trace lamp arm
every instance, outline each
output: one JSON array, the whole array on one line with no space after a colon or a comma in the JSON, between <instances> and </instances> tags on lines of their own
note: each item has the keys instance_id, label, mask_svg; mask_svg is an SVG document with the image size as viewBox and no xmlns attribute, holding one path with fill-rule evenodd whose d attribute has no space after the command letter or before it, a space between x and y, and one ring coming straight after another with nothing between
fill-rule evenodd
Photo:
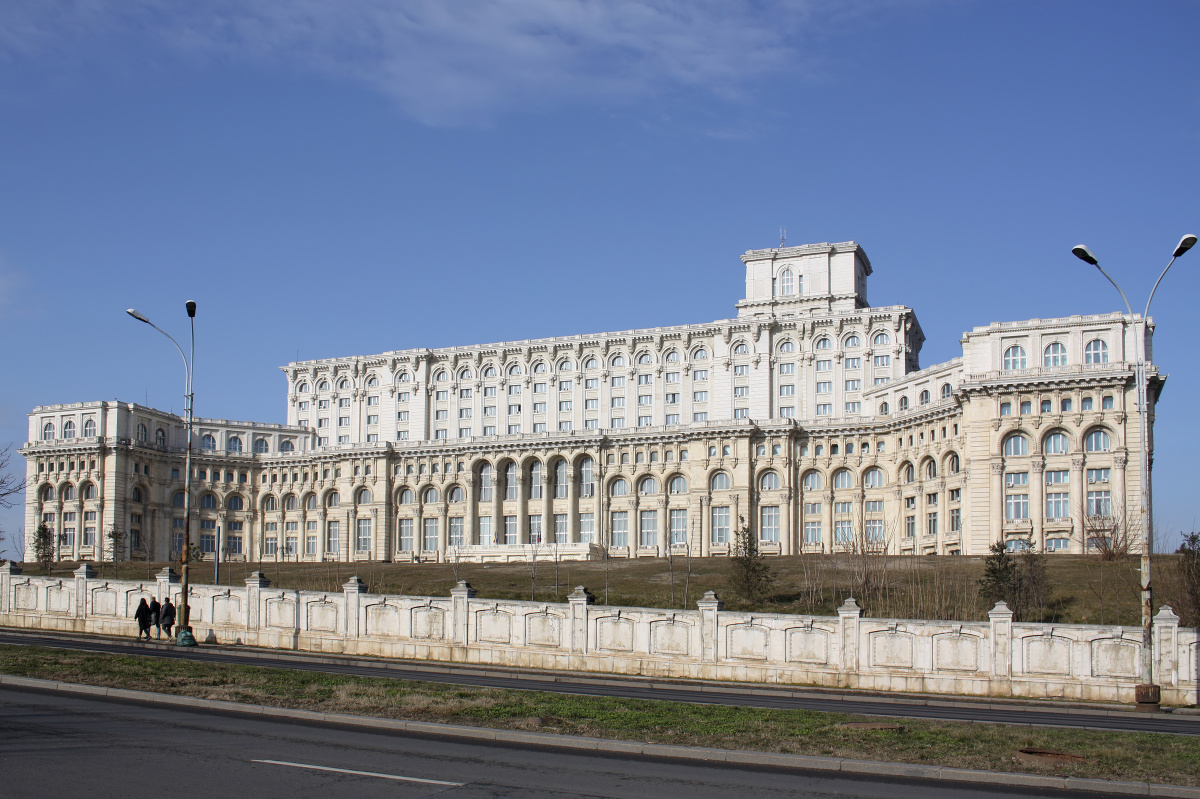
<instances>
[{"instance_id":1,"label":"lamp arm","mask_svg":"<svg viewBox=\"0 0 1200 799\"><path fill-rule=\"evenodd\" d=\"M1177 256L1174 256L1160 275L1153 288L1148 298L1143 318L1148 320L1149 308L1154 296L1161 281L1167 272L1176 260Z\"/></svg>"},{"instance_id":2,"label":"lamp arm","mask_svg":"<svg viewBox=\"0 0 1200 799\"><path fill-rule=\"evenodd\" d=\"M185 367L185 376L187 380L187 389L190 394L191 380L191 368L187 357L178 343L174 338L151 322L146 323L169 339L176 348L180 355Z\"/></svg>"},{"instance_id":3,"label":"lamp arm","mask_svg":"<svg viewBox=\"0 0 1200 799\"><path fill-rule=\"evenodd\" d=\"M1117 290L1121 296L1127 307L1127 310L1131 319L1133 315L1131 306L1124 292L1111 276L1097 263L1095 266Z\"/></svg>"}]
</instances>

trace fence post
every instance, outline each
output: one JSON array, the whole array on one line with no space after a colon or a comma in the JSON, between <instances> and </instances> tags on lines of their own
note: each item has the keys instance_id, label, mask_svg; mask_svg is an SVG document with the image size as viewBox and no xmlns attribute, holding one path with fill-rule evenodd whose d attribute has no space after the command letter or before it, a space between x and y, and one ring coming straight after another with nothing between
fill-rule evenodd
<instances>
[{"instance_id":1,"label":"fence post","mask_svg":"<svg viewBox=\"0 0 1200 799\"><path fill-rule=\"evenodd\" d=\"M74 571L75 581L74 595L75 601L74 616L78 619L86 619L88 614L87 607L87 599L88 593L87 580L96 577L96 572L90 563L84 562Z\"/></svg>"},{"instance_id":2,"label":"fence post","mask_svg":"<svg viewBox=\"0 0 1200 799\"><path fill-rule=\"evenodd\" d=\"M0 566L0 612L5 613L11 612L12 608L12 590L11 577L22 573L22 569L19 564L9 561Z\"/></svg>"},{"instance_id":3,"label":"fence post","mask_svg":"<svg viewBox=\"0 0 1200 799\"><path fill-rule=\"evenodd\" d=\"M588 629L587 606L595 603L595 597L582 585L576 587L572 594L567 597L569 605L570 626L568 634L570 638L569 643L571 654L585 655L588 648Z\"/></svg>"},{"instance_id":4,"label":"fence post","mask_svg":"<svg viewBox=\"0 0 1200 799\"><path fill-rule=\"evenodd\" d=\"M257 631L260 626L261 591L270 586L271 582L261 571L254 571L245 581L247 598L246 621L246 631Z\"/></svg>"},{"instance_id":5,"label":"fence post","mask_svg":"<svg viewBox=\"0 0 1200 799\"><path fill-rule=\"evenodd\" d=\"M859 658L858 651L860 619L862 614L862 610L853 597L848 597L838 609L841 656L841 671L846 672L857 672L859 668Z\"/></svg>"},{"instance_id":6,"label":"fence post","mask_svg":"<svg viewBox=\"0 0 1200 799\"><path fill-rule=\"evenodd\" d=\"M1013 613L1004 601L1000 599L989 613L992 657L992 666L991 670L993 679L1006 682L1006 692L1011 693L1012 655L1012 625Z\"/></svg>"},{"instance_id":7,"label":"fence post","mask_svg":"<svg viewBox=\"0 0 1200 799\"><path fill-rule=\"evenodd\" d=\"M1157 660L1155 667L1155 680L1161 687L1173 687L1178 685L1179 657L1178 636L1179 618L1168 605L1163 605L1153 619L1153 638Z\"/></svg>"},{"instance_id":8,"label":"fence post","mask_svg":"<svg viewBox=\"0 0 1200 799\"><path fill-rule=\"evenodd\" d=\"M359 615L360 595L366 592L367 586L358 576L353 576L343 586L346 607L344 633L345 638L357 639L359 635Z\"/></svg>"},{"instance_id":9,"label":"fence post","mask_svg":"<svg viewBox=\"0 0 1200 799\"><path fill-rule=\"evenodd\" d=\"M171 597L172 586L178 584L180 579L177 573L175 573L171 567L167 566L154 575L157 582L157 592L161 602L170 597L178 606L178 597Z\"/></svg>"},{"instance_id":10,"label":"fence post","mask_svg":"<svg viewBox=\"0 0 1200 799\"><path fill-rule=\"evenodd\" d=\"M718 614L723 608L723 601L711 590L704 594L703 598L697 602L701 619L700 631L701 637L701 662L716 662L719 655L719 623Z\"/></svg>"},{"instance_id":11,"label":"fence post","mask_svg":"<svg viewBox=\"0 0 1200 799\"><path fill-rule=\"evenodd\" d=\"M458 646L466 646L469 642L469 599L474 598L477 592L467 581L458 581L455 587L451 589L451 617L452 643Z\"/></svg>"}]
</instances>

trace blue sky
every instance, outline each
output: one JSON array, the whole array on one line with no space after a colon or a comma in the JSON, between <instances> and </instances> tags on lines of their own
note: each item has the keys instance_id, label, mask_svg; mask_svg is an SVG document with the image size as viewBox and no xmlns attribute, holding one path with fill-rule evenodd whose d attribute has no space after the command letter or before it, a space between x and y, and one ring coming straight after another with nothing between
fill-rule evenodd
<instances>
[{"instance_id":1,"label":"blue sky","mask_svg":"<svg viewBox=\"0 0 1200 799\"><path fill-rule=\"evenodd\" d=\"M791 243L856 239L874 261L870 300L914 306L928 338L922 365L955 357L961 332L994 321L1119 310L1117 292L1068 252L1085 241L1140 305L1182 233L1200 232L1196 152L1200 141L1200 3L863 2L506 0L502 2L254 0L200 3L20 0L0 8L0 442L22 442L33 405L114 397L179 410L183 370L169 344L122 313L135 306L172 332L185 333L184 299L198 301L197 414L282 422L286 385L277 367L291 360L728 318L744 287L739 252L777 244L780 225ZM1193 454L1200 444L1193 399L1200 391L1191 299L1200 287L1200 247L1176 264L1155 301L1156 360L1171 376L1159 410L1155 511L1164 533L1193 528L1197 515ZM21 526L16 509L0 513L0 528Z\"/></svg>"}]
</instances>

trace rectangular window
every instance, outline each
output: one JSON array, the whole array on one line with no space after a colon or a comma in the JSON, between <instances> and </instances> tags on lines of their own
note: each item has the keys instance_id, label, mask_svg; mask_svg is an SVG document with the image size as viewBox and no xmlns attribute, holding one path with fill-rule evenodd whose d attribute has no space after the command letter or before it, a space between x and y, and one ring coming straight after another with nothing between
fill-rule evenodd
<instances>
[{"instance_id":1,"label":"rectangular window","mask_svg":"<svg viewBox=\"0 0 1200 799\"><path fill-rule=\"evenodd\" d=\"M712 524L711 533L711 543L722 545L728 544L730 533L730 508L727 506L712 506L711 511Z\"/></svg>"},{"instance_id":2,"label":"rectangular window","mask_svg":"<svg viewBox=\"0 0 1200 799\"><path fill-rule=\"evenodd\" d=\"M489 546L494 544L492 526L492 516L481 516L478 520L478 538L480 546Z\"/></svg>"},{"instance_id":3,"label":"rectangular window","mask_svg":"<svg viewBox=\"0 0 1200 799\"><path fill-rule=\"evenodd\" d=\"M665 403L669 405L678 404L679 402L679 393L666 393L664 399Z\"/></svg>"},{"instance_id":4,"label":"rectangular window","mask_svg":"<svg viewBox=\"0 0 1200 799\"><path fill-rule=\"evenodd\" d=\"M855 380L846 380L844 384L845 390L849 392L854 391L861 391L861 380L853 379Z\"/></svg>"},{"instance_id":5,"label":"rectangular window","mask_svg":"<svg viewBox=\"0 0 1200 799\"><path fill-rule=\"evenodd\" d=\"M864 534L867 541L874 542L882 542L884 539L884 523L882 519L868 519L864 521Z\"/></svg>"},{"instance_id":6,"label":"rectangular window","mask_svg":"<svg viewBox=\"0 0 1200 799\"><path fill-rule=\"evenodd\" d=\"M734 376L747 376L749 372L749 365L735 365L734 368Z\"/></svg>"},{"instance_id":7,"label":"rectangular window","mask_svg":"<svg viewBox=\"0 0 1200 799\"><path fill-rule=\"evenodd\" d=\"M569 542L568 519L568 514L555 514L553 518L554 530L554 542L560 544L565 544Z\"/></svg>"},{"instance_id":8,"label":"rectangular window","mask_svg":"<svg viewBox=\"0 0 1200 799\"><path fill-rule=\"evenodd\" d=\"M667 414L665 418L665 424L670 425L676 425L680 423L680 414Z\"/></svg>"},{"instance_id":9,"label":"rectangular window","mask_svg":"<svg viewBox=\"0 0 1200 799\"><path fill-rule=\"evenodd\" d=\"M264 554L267 555L273 556L278 554L278 540L276 536L269 536L264 539ZM202 539L202 551L204 545Z\"/></svg>"},{"instance_id":10,"label":"rectangular window","mask_svg":"<svg viewBox=\"0 0 1200 799\"><path fill-rule=\"evenodd\" d=\"M1005 478L1007 487L1028 485L1028 472L1021 472L1019 473L1006 473Z\"/></svg>"},{"instance_id":11,"label":"rectangular window","mask_svg":"<svg viewBox=\"0 0 1200 799\"><path fill-rule=\"evenodd\" d=\"M329 418L318 418L318 428L329 428Z\"/></svg>"},{"instance_id":12,"label":"rectangular window","mask_svg":"<svg viewBox=\"0 0 1200 799\"><path fill-rule=\"evenodd\" d=\"M672 509L669 513L670 532L672 545L683 545L687 543L687 513L686 509Z\"/></svg>"},{"instance_id":13,"label":"rectangular window","mask_svg":"<svg viewBox=\"0 0 1200 799\"><path fill-rule=\"evenodd\" d=\"M638 419L638 423L637 423L639 427L646 427L652 425L652 416L639 416Z\"/></svg>"},{"instance_id":14,"label":"rectangular window","mask_svg":"<svg viewBox=\"0 0 1200 799\"><path fill-rule=\"evenodd\" d=\"M1048 485L1065 485L1069 483L1069 472L1066 470L1048 470L1044 473L1045 477L1045 483Z\"/></svg>"},{"instance_id":15,"label":"rectangular window","mask_svg":"<svg viewBox=\"0 0 1200 799\"><path fill-rule=\"evenodd\" d=\"M310 556L317 555L317 536L305 536L305 554Z\"/></svg>"},{"instance_id":16,"label":"rectangular window","mask_svg":"<svg viewBox=\"0 0 1200 799\"><path fill-rule=\"evenodd\" d=\"M1106 483L1110 482L1110 469L1106 468L1088 469L1086 472L1086 479L1089 484L1096 483Z\"/></svg>"},{"instance_id":17,"label":"rectangular window","mask_svg":"<svg viewBox=\"0 0 1200 799\"><path fill-rule=\"evenodd\" d=\"M410 392L399 392L397 396L397 402L408 402L410 399Z\"/></svg>"},{"instance_id":18,"label":"rectangular window","mask_svg":"<svg viewBox=\"0 0 1200 799\"><path fill-rule=\"evenodd\" d=\"M1069 493L1064 492L1046 493L1046 519L1064 519L1070 517L1069 499L1070 497Z\"/></svg>"},{"instance_id":19,"label":"rectangular window","mask_svg":"<svg viewBox=\"0 0 1200 799\"><path fill-rule=\"evenodd\" d=\"M472 388L463 388L459 390L458 395L460 399L468 399L472 397Z\"/></svg>"},{"instance_id":20,"label":"rectangular window","mask_svg":"<svg viewBox=\"0 0 1200 799\"><path fill-rule=\"evenodd\" d=\"M533 433L542 433L547 432L547 423L543 422L535 422L533 425Z\"/></svg>"},{"instance_id":21,"label":"rectangular window","mask_svg":"<svg viewBox=\"0 0 1200 799\"><path fill-rule=\"evenodd\" d=\"M599 406L599 400L596 398L585 398L585 410L597 410Z\"/></svg>"},{"instance_id":22,"label":"rectangular window","mask_svg":"<svg viewBox=\"0 0 1200 799\"><path fill-rule=\"evenodd\" d=\"M916 497L905 497L905 509L914 509L916 506Z\"/></svg>"},{"instance_id":23,"label":"rectangular window","mask_svg":"<svg viewBox=\"0 0 1200 799\"><path fill-rule=\"evenodd\" d=\"M507 390L508 395L520 395L522 392L522 388L520 384L514 384L516 383L508 385Z\"/></svg>"},{"instance_id":24,"label":"rectangular window","mask_svg":"<svg viewBox=\"0 0 1200 799\"><path fill-rule=\"evenodd\" d=\"M326 541L325 552L335 554L339 552L339 545L340 533L338 521L326 521Z\"/></svg>"},{"instance_id":25,"label":"rectangular window","mask_svg":"<svg viewBox=\"0 0 1200 799\"><path fill-rule=\"evenodd\" d=\"M598 429L598 419L585 419L585 429Z\"/></svg>"},{"instance_id":26,"label":"rectangular window","mask_svg":"<svg viewBox=\"0 0 1200 799\"><path fill-rule=\"evenodd\" d=\"M561 432L570 432L572 429L572 421L559 421L558 424L558 430Z\"/></svg>"},{"instance_id":27,"label":"rectangular window","mask_svg":"<svg viewBox=\"0 0 1200 799\"><path fill-rule=\"evenodd\" d=\"M779 415L784 418L793 418L795 414L795 410L794 406L781 406L779 409Z\"/></svg>"},{"instance_id":28,"label":"rectangular window","mask_svg":"<svg viewBox=\"0 0 1200 799\"><path fill-rule=\"evenodd\" d=\"M1103 396L1102 399L1102 409L1109 410L1114 408L1114 398L1111 396Z\"/></svg>"},{"instance_id":29,"label":"rectangular window","mask_svg":"<svg viewBox=\"0 0 1200 799\"><path fill-rule=\"evenodd\" d=\"M521 428L519 424L508 424L507 427L507 432L509 435L520 434Z\"/></svg>"},{"instance_id":30,"label":"rectangular window","mask_svg":"<svg viewBox=\"0 0 1200 799\"><path fill-rule=\"evenodd\" d=\"M749 414L749 408L734 408L734 418L748 418Z\"/></svg>"},{"instance_id":31,"label":"rectangular window","mask_svg":"<svg viewBox=\"0 0 1200 799\"><path fill-rule=\"evenodd\" d=\"M806 521L804 524L804 544L820 544L822 540L822 525L821 521Z\"/></svg>"},{"instance_id":32,"label":"rectangular window","mask_svg":"<svg viewBox=\"0 0 1200 799\"><path fill-rule=\"evenodd\" d=\"M650 395L638 395L638 406L649 406L653 404L653 397Z\"/></svg>"},{"instance_id":33,"label":"rectangular window","mask_svg":"<svg viewBox=\"0 0 1200 799\"><path fill-rule=\"evenodd\" d=\"M448 439L448 430L444 429L436 429L434 432L434 439Z\"/></svg>"},{"instance_id":34,"label":"rectangular window","mask_svg":"<svg viewBox=\"0 0 1200 799\"><path fill-rule=\"evenodd\" d=\"M624 547L628 545L628 511L617 511L611 513L611 546L616 547Z\"/></svg>"},{"instance_id":35,"label":"rectangular window","mask_svg":"<svg viewBox=\"0 0 1200 799\"><path fill-rule=\"evenodd\" d=\"M368 425L376 425L379 423L379 419L378 415L369 415L367 418Z\"/></svg>"},{"instance_id":36,"label":"rectangular window","mask_svg":"<svg viewBox=\"0 0 1200 799\"><path fill-rule=\"evenodd\" d=\"M546 393L547 389L547 384L543 382L539 383L535 383L533 387L534 393Z\"/></svg>"},{"instance_id":37,"label":"rectangular window","mask_svg":"<svg viewBox=\"0 0 1200 799\"><path fill-rule=\"evenodd\" d=\"M864 503L864 511L867 513L883 513L883 500L869 500Z\"/></svg>"},{"instance_id":38,"label":"rectangular window","mask_svg":"<svg viewBox=\"0 0 1200 799\"><path fill-rule=\"evenodd\" d=\"M521 404L509 404L507 410L508 415L519 415L521 412Z\"/></svg>"},{"instance_id":39,"label":"rectangular window","mask_svg":"<svg viewBox=\"0 0 1200 799\"><path fill-rule=\"evenodd\" d=\"M816 407L816 414L819 416L832 415L832 404L818 404Z\"/></svg>"},{"instance_id":40,"label":"rectangular window","mask_svg":"<svg viewBox=\"0 0 1200 799\"><path fill-rule=\"evenodd\" d=\"M483 417L494 417L497 415L496 410L496 406L485 406L483 409Z\"/></svg>"},{"instance_id":41,"label":"rectangular window","mask_svg":"<svg viewBox=\"0 0 1200 799\"><path fill-rule=\"evenodd\" d=\"M349 426L350 422L350 418L347 416L343 416L338 418L338 426L342 427Z\"/></svg>"},{"instance_id":42,"label":"rectangular window","mask_svg":"<svg viewBox=\"0 0 1200 799\"><path fill-rule=\"evenodd\" d=\"M528 517L528 541L532 544L538 544L542 543L542 516L539 514L533 514Z\"/></svg>"},{"instance_id":43,"label":"rectangular window","mask_svg":"<svg viewBox=\"0 0 1200 799\"><path fill-rule=\"evenodd\" d=\"M938 493L926 493L926 505L936 506L938 503Z\"/></svg>"},{"instance_id":44,"label":"rectangular window","mask_svg":"<svg viewBox=\"0 0 1200 799\"><path fill-rule=\"evenodd\" d=\"M905 537L911 538L915 538L916 522L916 516L905 516Z\"/></svg>"},{"instance_id":45,"label":"rectangular window","mask_svg":"<svg viewBox=\"0 0 1200 799\"><path fill-rule=\"evenodd\" d=\"M1096 516L1107 517L1112 515L1111 500L1111 492L1107 490L1100 491L1087 491L1087 516Z\"/></svg>"},{"instance_id":46,"label":"rectangular window","mask_svg":"<svg viewBox=\"0 0 1200 799\"><path fill-rule=\"evenodd\" d=\"M422 550L431 552L438 550L438 518L427 518L422 520Z\"/></svg>"},{"instance_id":47,"label":"rectangular window","mask_svg":"<svg viewBox=\"0 0 1200 799\"><path fill-rule=\"evenodd\" d=\"M962 528L961 521L961 509L955 508L950 510L950 533L960 533Z\"/></svg>"},{"instance_id":48,"label":"rectangular window","mask_svg":"<svg viewBox=\"0 0 1200 799\"><path fill-rule=\"evenodd\" d=\"M693 394L693 402L708 402L708 391L695 391Z\"/></svg>"},{"instance_id":49,"label":"rectangular window","mask_svg":"<svg viewBox=\"0 0 1200 799\"><path fill-rule=\"evenodd\" d=\"M458 412L458 418L463 419L467 419L472 418L472 408L468 407L460 408Z\"/></svg>"},{"instance_id":50,"label":"rectangular window","mask_svg":"<svg viewBox=\"0 0 1200 799\"><path fill-rule=\"evenodd\" d=\"M873 365L876 367L885 367L890 365L890 355L877 355L873 357Z\"/></svg>"},{"instance_id":51,"label":"rectangular window","mask_svg":"<svg viewBox=\"0 0 1200 799\"><path fill-rule=\"evenodd\" d=\"M1005 518L1008 520L1023 520L1028 519L1028 494L1008 494L1005 498Z\"/></svg>"},{"instance_id":52,"label":"rectangular window","mask_svg":"<svg viewBox=\"0 0 1200 799\"><path fill-rule=\"evenodd\" d=\"M845 358L845 369L857 369L861 368L861 358L857 357L850 358Z\"/></svg>"},{"instance_id":53,"label":"rectangular window","mask_svg":"<svg viewBox=\"0 0 1200 799\"><path fill-rule=\"evenodd\" d=\"M779 387L779 396L795 396L795 388L794 384L781 384Z\"/></svg>"},{"instance_id":54,"label":"rectangular window","mask_svg":"<svg viewBox=\"0 0 1200 799\"><path fill-rule=\"evenodd\" d=\"M761 540L767 542L778 542L780 534L779 521L779 506L762 506L760 509L760 521L759 532Z\"/></svg>"},{"instance_id":55,"label":"rectangular window","mask_svg":"<svg viewBox=\"0 0 1200 799\"><path fill-rule=\"evenodd\" d=\"M625 408L625 397L611 397L611 408Z\"/></svg>"},{"instance_id":56,"label":"rectangular window","mask_svg":"<svg viewBox=\"0 0 1200 799\"><path fill-rule=\"evenodd\" d=\"M561 412L568 412L572 411L573 405L572 400L565 400L558 403L558 410Z\"/></svg>"},{"instance_id":57,"label":"rectangular window","mask_svg":"<svg viewBox=\"0 0 1200 799\"><path fill-rule=\"evenodd\" d=\"M533 413L538 414L542 414L546 413L546 402L535 402L533 405Z\"/></svg>"},{"instance_id":58,"label":"rectangular window","mask_svg":"<svg viewBox=\"0 0 1200 799\"><path fill-rule=\"evenodd\" d=\"M680 372L666 372L664 379L666 383L680 383Z\"/></svg>"},{"instance_id":59,"label":"rectangular window","mask_svg":"<svg viewBox=\"0 0 1200 799\"><path fill-rule=\"evenodd\" d=\"M832 360L818 360L816 363L816 372L825 372L832 371Z\"/></svg>"},{"instance_id":60,"label":"rectangular window","mask_svg":"<svg viewBox=\"0 0 1200 799\"><path fill-rule=\"evenodd\" d=\"M622 417L612 417L610 420L610 428L625 428L625 419Z\"/></svg>"},{"instance_id":61,"label":"rectangular window","mask_svg":"<svg viewBox=\"0 0 1200 799\"><path fill-rule=\"evenodd\" d=\"M356 550L360 552L370 551L371 546L371 519L356 519Z\"/></svg>"},{"instance_id":62,"label":"rectangular window","mask_svg":"<svg viewBox=\"0 0 1200 799\"><path fill-rule=\"evenodd\" d=\"M560 380L558 384L558 388L560 392L567 392L572 390L573 384L572 380L566 379L568 380Z\"/></svg>"},{"instance_id":63,"label":"rectangular window","mask_svg":"<svg viewBox=\"0 0 1200 799\"><path fill-rule=\"evenodd\" d=\"M485 386L483 389L483 395L485 398L490 397L497 397L497 386Z\"/></svg>"},{"instance_id":64,"label":"rectangular window","mask_svg":"<svg viewBox=\"0 0 1200 799\"><path fill-rule=\"evenodd\" d=\"M927 527L926 534L930 536L936 536L938 532L938 512L929 512L927 515Z\"/></svg>"},{"instance_id":65,"label":"rectangular window","mask_svg":"<svg viewBox=\"0 0 1200 799\"><path fill-rule=\"evenodd\" d=\"M875 377L873 381L874 385L882 385L890 382L890 377Z\"/></svg>"},{"instance_id":66,"label":"rectangular window","mask_svg":"<svg viewBox=\"0 0 1200 799\"><path fill-rule=\"evenodd\" d=\"M825 381L827 382L816 382L816 393L820 394L825 393L832 393L832 382Z\"/></svg>"},{"instance_id":67,"label":"rectangular window","mask_svg":"<svg viewBox=\"0 0 1200 799\"><path fill-rule=\"evenodd\" d=\"M791 375L795 374L795 363L781 363L779 366L779 375Z\"/></svg>"},{"instance_id":68,"label":"rectangular window","mask_svg":"<svg viewBox=\"0 0 1200 799\"><path fill-rule=\"evenodd\" d=\"M640 512L639 528L640 534L639 543L641 547L657 547L657 511L653 510L645 510Z\"/></svg>"},{"instance_id":69,"label":"rectangular window","mask_svg":"<svg viewBox=\"0 0 1200 799\"><path fill-rule=\"evenodd\" d=\"M957 502L961 500L961 488L955 488L949 490L949 501L953 502Z\"/></svg>"},{"instance_id":70,"label":"rectangular window","mask_svg":"<svg viewBox=\"0 0 1200 799\"><path fill-rule=\"evenodd\" d=\"M848 520L840 520L835 522L834 534L835 542L845 544L850 542L852 538L852 522Z\"/></svg>"},{"instance_id":71,"label":"rectangular window","mask_svg":"<svg viewBox=\"0 0 1200 799\"><path fill-rule=\"evenodd\" d=\"M585 389L597 389L599 382L598 378L586 378L585 381Z\"/></svg>"},{"instance_id":72,"label":"rectangular window","mask_svg":"<svg viewBox=\"0 0 1200 799\"><path fill-rule=\"evenodd\" d=\"M466 438L472 436L472 428L466 427L468 428L458 428L458 437L462 438Z\"/></svg>"},{"instance_id":73,"label":"rectangular window","mask_svg":"<svg viewBox=\"0 0 1200 799\"><path fill-rule=\"evenodd\" d=\"M848 414L857 414L861 412L861 402L855 401L853 402L845 402L845 412Z\"/></svg>"},{"instance_id":74,"label":"rectangular window","mask_svg":"<svg viewBox=\"0 0 1200 799\"><path fill-rule=\"evenodd\" d=\"M642 374L638 376L637 385L652 385L653 381L653 375L649 374Z\"/></svg>"},{"instance_id":75,"label":"rectangular window","mask_svg":"<svg viewBox=\"0 0 1200 799\"><path fill-rule=\"evenodd\" d=\"M409 411L399 411L397 414L398 421L409 421Z\"/></svg>"},{"instance_id":76,"label":"rectangular window","mask_svg":"<svg viewBox=\"0 0 1200 799\"><path fill-rule=\"evenodd\" d=\"M693 422L703 422L708 420L708 412L693 412Z\"/></svg>"},{"instance_id":77,"label":"rectangular window","mask_svg":"<svg viewBox=\"0 0 1200 799\"><path fill-rule=\"evenodd\" d=\"M505 545L513 546L518 543L517 518L515 515L508 515L503 517L504 529L504 541Z\"/></svg>"},{"instance_id":78,"label":"rectangular window","mask_svg":"<svg viewBox=\"0 0 1200 799\"><path fill-rule=\"evenodd\" d=\"M497 435L497 428L494 426L484 426L482 434L485 436L493 436Z\"/></svg>"},{"instance_id":79,"label":"rectangular window","mask_svg":"<svg viewBox=\"0 0 1200 799\"><path fill-rule=\"evenodd\" d=\"M331 406L329 400L318 400L318 409L327 409Z\"/></svg>"},{"instance_id":80,"label":"rectangular window","mask_svg":"<svg viewBox=\"0 0 1200 799\"><path fill-rule=\"evenodd\" d=\"M692 377L693 381L708 381L708 372L707 368L702 370L694 370L692 373Z\"/></svg>"},{"instance_id":81,"label":"rectangular window","mask_svg":"<svg viewBox=\"0 0 1200 799\"><path fill-rule=\"evenodd\" d=\"M822 510L822 505L819 501L814 503L804 503L804 513L807 515L819 515Z\"/></svg>"},{"instance_id":82,"label":"rectangular window","mask_svg":"<svg viewBox=\"0 0 1200 799\"><path fill-rule=\"evenodd\" d=\"M594 540L594 513L579 513L580 543L592 543Z\"/></svg>"}]
</instances>

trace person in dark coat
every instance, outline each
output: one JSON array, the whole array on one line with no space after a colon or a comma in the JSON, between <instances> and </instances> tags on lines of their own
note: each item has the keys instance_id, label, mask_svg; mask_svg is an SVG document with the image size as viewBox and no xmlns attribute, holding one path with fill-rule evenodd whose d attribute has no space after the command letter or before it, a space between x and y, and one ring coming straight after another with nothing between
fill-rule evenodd
<instances>
[{"instance_id":1,"label":"person in dark coat","mask_svg":"<svg viewBox=\"0 0 1200 799\"><path fill-rule=\"evenodd\" d=\"M172 637L172 627L174 626L176 618L176 611L175 607L171 602L168 595L164 600L159 612L159 620L161 629L166 633L168 639Z\"/></svg>"},{"instance_id":2,"label":"person in dark coat","mask_svg":"<svg viewBox=\"0 0 1200 799\"><path fill-rule=\"evenodd\" d=\"M156 597L151 597L149 604L151 626L155 629L156 637L161 639L162 633L160 623L160 614L161 606Z\"/></svg>"},{"instance_id":3,"label":"person in dark coat","mask_svg":"<svg viewBox=\"0 0 1200 799\"><path fill-rule=\"evenodd\" d=\"M144 632L148 641L150 638L151 612L146 599L142 598L139 605L134 614L134 617L137 622L139 630L137 637L140 639Z\"/></svg>"}]
</instances>

